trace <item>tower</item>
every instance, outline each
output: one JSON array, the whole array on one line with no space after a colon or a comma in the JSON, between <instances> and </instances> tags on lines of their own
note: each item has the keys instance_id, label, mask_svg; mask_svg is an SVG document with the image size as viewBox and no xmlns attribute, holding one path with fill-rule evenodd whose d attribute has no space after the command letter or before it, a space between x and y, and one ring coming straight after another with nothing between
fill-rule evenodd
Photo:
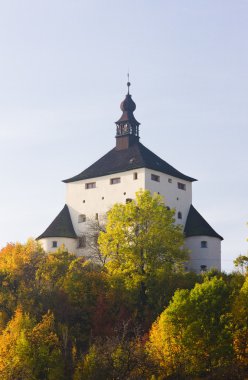
<instances>
[{"instance_id":1,"label":"tower","mask_svg":"<svg viewBox=\"0 0 248 380\"><path fill-rule=\"evenodd\" d=\"M157 192L164 197L166 205L175 210L175 222L182 225L185 233L185 244L191 252L189 261L186 269L198 272L211 268L221 269L221 243L222 237L218 234L213 229L192 205L192 184L195 179L182 173L144 146L140 141L139 130L140 123L136 120L134 113L136 106L129 91L130 85L128 80L128 92L120 106L122 114L116 124L116 146L82 172L70 178L63 181L66 185L66 203L62 210L45 231L37 238L47 252L54 251L63 243L68 250L79 255L87 255L87 235L89 224L92 220L102 219L115 202L124 203L135 197L135 192L141 189L148 190L152 193Z\"/></svg>"}]
</instances>

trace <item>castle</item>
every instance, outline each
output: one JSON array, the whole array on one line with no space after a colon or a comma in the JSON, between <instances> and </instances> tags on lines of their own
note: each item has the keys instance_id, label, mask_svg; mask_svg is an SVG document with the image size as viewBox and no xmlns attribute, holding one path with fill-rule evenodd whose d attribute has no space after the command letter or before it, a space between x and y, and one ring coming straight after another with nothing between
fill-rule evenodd
<instances>
[{"instance_id":1,"label":"castle","mask_svg":"<svg viewBox=\"0 0 248 380\"><path fill-rule=\"evenodd\" d=\"M130 82L128 82L128 92L120 107L122 112L120 119L116 123L116 143L115 147L86 169L79 174L63 181L66 185L66 202L62 210L45 231L37 238L46 252L52 252L63 244L69 251L78 255L87 255L87 226L89 221L102 219L114 203L123 203L135 198L136 191L144 189L161 194L164 198L167 206L175 210L175 222L183 226L185 237L185 245L190 251L190 259L186 266L186 270L192 270L198 273L211 268L221 269L221 238L192 205L192 183L197 180L182 173L140 143L139 129L140 123L136 120L134 113L136 106L129 92Z\"/></svg>"}]
</instances>

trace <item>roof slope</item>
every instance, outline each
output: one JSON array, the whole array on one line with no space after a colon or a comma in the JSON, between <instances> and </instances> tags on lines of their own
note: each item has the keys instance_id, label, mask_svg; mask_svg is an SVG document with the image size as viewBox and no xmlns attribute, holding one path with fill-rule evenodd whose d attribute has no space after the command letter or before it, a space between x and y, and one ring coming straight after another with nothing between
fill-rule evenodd
<instances>
[{"instance_id":1,"label":"roof slope","mask_svg":"<svg viewBox=\"0 0 248 380\"><path fill-rule=\"evenodd\" d=\"M65 205L63 209L61 211L49 226L36 240L39 240L44 238L53 237L78 238L74 230L71 219L69 210L67 205Z\"/></svg>"},{"instance_id":2,"label":"roof slope","mask_svg":"<svg viewBox=\"0 0 248 380\"><path fill-rule=\"evenodd\" d=\"M81 173L71 178L62 181L66 183L92 178L103 176L126 171L141 168L146 168L154 170L191 182L196 181L194 178L185 175L177 170L159 157L139 142L135 143L137 144L131 145L128 149L120 150L114 148L101 158Z\"/></svg>"},{"instance_id":3,"label":"roof slope","mask_svg":"<svg viewBox=\"0 0 248 380\"><path fill-rule=\"evenodd\" d=\"M218 234L214 231L214 230L206 221L195 208L191 205L189 212L184 230L186 237L195 236L202 236L200 235L214 237L221 239L222 240L224 239Z\"/></svg>"}]
</instances>

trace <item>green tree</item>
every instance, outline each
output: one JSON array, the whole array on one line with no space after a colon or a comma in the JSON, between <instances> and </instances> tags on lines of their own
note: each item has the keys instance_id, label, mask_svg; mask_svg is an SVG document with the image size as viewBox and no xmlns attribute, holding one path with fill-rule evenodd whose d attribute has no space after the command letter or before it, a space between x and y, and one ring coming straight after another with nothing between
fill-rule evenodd
<instances>
[{"instance_id":1,"label":"green tree","mask_svg":"<svg viewBox=\"0 0 248 380\"><path fill-rule=\"evenodd\" d=\"M181 226L175 224L174 214L174 210L170 210L165 206L163 198L157 194L151 195L149 191L138 191L134 200L126 204L115 204L108 213L107 217L106 232L101 232L98 241L101 253L107 258L106 265L108 272L112 275L117 275L122 274L125 278L126 286L130 288L138 286L140 289L140 296L141 304L145 305L147 300L147 283L149 278L156 275L157 271L162 268L166 268L169 270L175 270L181 267L182 263L187 259L187 252L182 248L184 243L184 238Z\"/></svg>"},{"instance_id":2,"label":"green tree","mask_svg":"<svg viewBox=\"0 0 248 380\"><path fill-rule=\"evenodd\" d=\"M232 344L232 337L230 325L230 314L231 306L229 290L223 279L214 277L210 280L206 278L203 284L196 284L193 290L177 290L170 304L153 325L150 334L150 340L148 344L148 348L153 358L159 362L164 372L168 375L180 376L184 379L187 375L192 377L203 374L207 375L220 370L224 372L226 368L230 369L234 356Z\"/></svg>"},{"instance_id":3,"label":"green tree","mask_svg":"<svg viewBox=\"0 0 248 380\"><path fill-rule=\"evenodd\" d=\"M243 255L239 255L233 262L236 268L240 269L241 273L243 274L247 271L248 265L248 256Z\"/></svg>"}]
</instances>

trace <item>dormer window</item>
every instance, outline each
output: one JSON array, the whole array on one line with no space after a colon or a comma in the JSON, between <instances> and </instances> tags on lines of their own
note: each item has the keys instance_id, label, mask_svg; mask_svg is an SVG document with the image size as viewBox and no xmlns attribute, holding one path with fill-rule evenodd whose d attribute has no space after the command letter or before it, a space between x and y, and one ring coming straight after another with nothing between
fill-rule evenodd
<instances>
[{"instance_id":1,"label":"dormer window","mask_svg":"<svg viewBox=\"0 0 248 380\"><path fill-rule=\"evenodd\" d=\"M121 178L119 177L115 178L111 178L110 181L111 186L112 185L117 184L121 182Z\"/></svg>"},{"instance_id":2,"label":"dormer window","mask_svg":"<svg viewBox=\"0 0 248 380\"><path fill-rule=\"evenodd\" d=\"M80 214L78 217L78 223L86 222L86 215L84 214Z\"/></svg>"},{"instance_id":3,"label":"dormer window","mask_svg":"<svg viewBox=\"0 0 248 380\"><path fill-rule=\"evenodd\" d=\"M158 182L160 182L160 176L153 174L151 174L151 180Z\"/></svg>"}]
</instances>

